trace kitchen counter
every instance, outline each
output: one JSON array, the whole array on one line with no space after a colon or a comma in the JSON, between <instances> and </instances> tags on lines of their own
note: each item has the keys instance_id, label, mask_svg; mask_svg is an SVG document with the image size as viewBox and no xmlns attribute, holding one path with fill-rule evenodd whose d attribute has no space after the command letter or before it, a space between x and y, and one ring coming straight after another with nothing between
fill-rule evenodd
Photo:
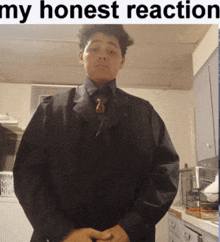
<instances>
[{"instance_id":1,"label":"kitchen counter","mask_svg":"<svg viewBox=\"0 0 220 242\"><path fill-rule=\"evenodd\" d=\"M212 223L212 220L205 220L198 218L195 217L191 215L186 214L186 207L181 204L175 204L170 207L169 212L174 214L181 219L208 233L213 235L217 237L219 236L219 226L216 224Z\"/></svg>"},{"instance_id":2,"label":"kitchen counter","mask_svg":"<svg viewBox=\"0 0 220 242\"><path fill-rule=\"evenodd\" d=\"M16 198L18 197L9 197L1 196L0 194L0 204L1 202L8 203L19 203L18 199Z\"/></svg>"}]
</instances>

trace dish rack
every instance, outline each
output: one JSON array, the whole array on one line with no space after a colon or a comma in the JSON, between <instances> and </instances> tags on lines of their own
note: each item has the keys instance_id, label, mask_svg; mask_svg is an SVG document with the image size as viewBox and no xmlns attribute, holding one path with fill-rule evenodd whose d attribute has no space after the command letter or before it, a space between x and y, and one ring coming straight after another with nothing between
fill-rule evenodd
<instances>
[{"instance_id":1,"label":"dish rack","mask_svg":"<svg viewBox=\"0 0 220 242\"><path fill-rule=\"evenodd\" d=\"M216 219L219 217L218 206L218 201L216 202L209 202L204 194L198 189L196 190L194 190L186 192L186 213L196 217L199 218L207 220Z\"/></svg>"},{"instance_id":2,"label":"dish rack","mask_svg":"<svg viewBox=\"0 0 220 242\"><path fill-rule=\"evenodd\" d=\"M0 196L5 197L16 197L14 190L13 173L13 172L6 171L2 171L1 173L0 171Z\"/></svg>"},{"instance_id":3,"label":"dish rack","mask_svg":"<svg viewBox=\"0 0 220 242\"><path fill-rule=\"evenodd\" d=\"M203 189L210 185L215 181L216 171L215 169L209 169L202 167L195 167L189 168L181 170L180 169L181 191L182 204L186 206L186 213L201 219L213 219L218 218L218 201L214 202L209 202L206 195L203 193Z\"/></svg>"}]
</instances>

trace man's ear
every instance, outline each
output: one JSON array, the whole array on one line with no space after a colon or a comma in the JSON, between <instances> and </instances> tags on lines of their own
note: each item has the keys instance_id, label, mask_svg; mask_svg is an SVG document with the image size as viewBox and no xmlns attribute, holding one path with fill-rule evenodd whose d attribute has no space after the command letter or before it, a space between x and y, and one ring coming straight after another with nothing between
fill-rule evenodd
<instances>
[{"instance_id":1,"label":"man's ear","mask_svg":"<svg viewBox=\"0 0 220 242\"><path fill-rule=\"evenodd\" d=\"M82 66L84 65L83 56L83 52L84 51L80 50L79 55L79 61Z\"/></svg>"},{"instance_id":2,"label":"man's ear","mask_svg":"<svg viewBox=\"0 0 220 242\"><path fill-rule=\"evenodd\" d=\"M125 62L125 54L122 58L121 63L119 69L122 69Z\"/></svg>"}]
</instances>

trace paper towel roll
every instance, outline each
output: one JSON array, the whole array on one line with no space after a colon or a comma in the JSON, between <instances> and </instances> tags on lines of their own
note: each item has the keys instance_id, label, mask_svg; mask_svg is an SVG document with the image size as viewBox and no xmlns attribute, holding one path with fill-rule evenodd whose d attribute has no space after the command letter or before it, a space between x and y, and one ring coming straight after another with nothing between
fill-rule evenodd
<instances>
[{"instance_id":1,"label":"paper towel roll","mask_svg":"<svg viewBox=\"0 0 220 242\"><path fill-rule=\"evenodd\" d=\"M201 191L207 198L208 201L211 202L216 202L218 200L219 188L219 183L218 179L216 180L211 184Z\"/></svg>"}]
</instances>

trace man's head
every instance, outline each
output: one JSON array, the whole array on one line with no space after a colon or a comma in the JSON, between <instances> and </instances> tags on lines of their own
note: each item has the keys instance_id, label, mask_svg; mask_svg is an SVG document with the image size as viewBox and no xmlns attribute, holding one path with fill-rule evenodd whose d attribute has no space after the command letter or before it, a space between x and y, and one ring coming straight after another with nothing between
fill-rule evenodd
<instances>
[{"instance_id":1,"label":"man's head","mask_svg":"<svg viewBox=\"0 0 220 242\"><path fill-rule=\"evenodd\" d=\"M122 25L102 24L91 25L93 24L89 25L82 25L81 29L79 30L78 37L80 42L79 43L80 50L82 50L83 51L88 41L92 35L98 32L104 33L104 34L113 36L117 39L118 39L122 54L123 57L126 53L127 47L133 45L133 40L124 29Z\"/></svg>"},{"instance_id":2,"label":"man's head","mask_svg":"<svg viewBox=\"0 0 220 242\"><path fill-rule=\"evenodd\" d=\"M83 25L79 32L78 36L80 40L80 52L79 54L80 62L84 67L87 76L94 82L98 85L101 86L107 82L112 80L116 77L119 70L122 69L125 60L125 56L127 47L133 44L133 40L129 36L124 30L122 25Z\"/></svg>"}]
</instances>

